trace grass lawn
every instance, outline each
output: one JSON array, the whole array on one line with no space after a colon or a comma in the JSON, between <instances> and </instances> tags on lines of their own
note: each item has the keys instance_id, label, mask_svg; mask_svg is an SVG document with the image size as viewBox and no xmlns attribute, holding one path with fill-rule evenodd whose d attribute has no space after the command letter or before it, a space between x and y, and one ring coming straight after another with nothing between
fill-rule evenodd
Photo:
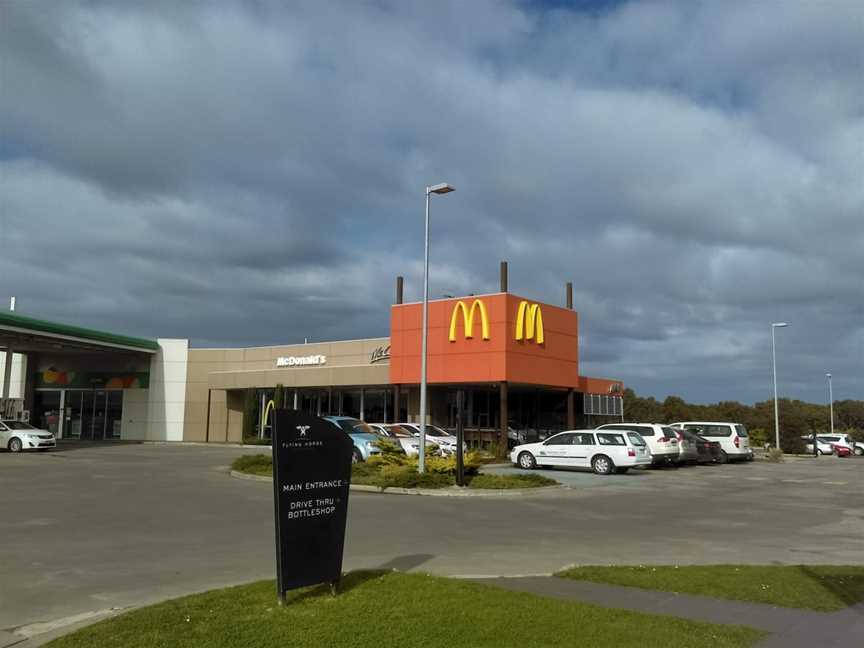
<instances>
[{"instance_id":1,"label":"grass lawn","mask_svg":"<svg viewBox=\"0 0 864 648\"><path fill-rule=\"evenodd\" d=\"M286 607L278 607L272 580L180 598L138 610L96 624L47 644L52 648L92 647L107 648L188 648L267 647L434 648L566 647L621 648L654 645L666 648L711 646L736 647L751 646L765 634L749 628L716 625L610 609L512 592L468 582L421 575L390 572L355 572L345 577L341 593L334 599L326 586L292 592Z\"/></svg>"},{"instance_id":2,"label":"grass lawn","mask_svg":"<svg viewBox=\"0 0 864 648\"><path fill-rule=\"evenodd\" d=\"M352 466L352 484L382 487L433 488L442 488L455 485L455 478L451 475L426 472L422 476L405 466L390 470L365 463L359 463ZM500 475L482 474L465 477L469 488L490 489L534 488L559 484L555 480L533 473L516 475ZM263 476L272 476L272 459L270 455L259 454L257 455L244 455L236 459L231 466L234 471Z\"/></svg>"},{"instance_id":3,"label":"grass lawn","mask_svg":"<svg viewBox=\"0 0 864 648\"><path fill-rule=\"evenodd\" d=\"M575 567L559 573L560 577L648 589L700 595L718 598L763 603L786 607L810 609L820 611L835 611L864 600L864 566L766 566L716 565L712 566L665 566L609 567L595 566Z\"/></svg>"}]
</instances>

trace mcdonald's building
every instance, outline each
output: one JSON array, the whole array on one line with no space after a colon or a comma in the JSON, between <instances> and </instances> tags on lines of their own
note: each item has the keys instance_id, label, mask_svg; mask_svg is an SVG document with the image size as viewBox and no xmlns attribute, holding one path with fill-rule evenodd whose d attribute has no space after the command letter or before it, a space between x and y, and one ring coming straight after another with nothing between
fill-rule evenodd
<instances>
[{"instance_id":1,"label":"mcdonald's building","mask_svg":"<svg viewBox=\"0 0 864 648\"><path fill-rule=\"evenodd\" d=\"M270 431L265 411L270 400L314 414L351 416L370 422L419 422L419 386L421 381L422 303L402 303L402 279L398 277L395 303L391 305L389 337L248 348L194 348L187 340L139 339L9 314L0 318L0 361L5 357L3 408L26 413L31 422L52 430L60 438L89 439L129 439L209 442L240 442L248 437L268 438ZM507 291L506 263L502 263L500 292L429 301L427 345L428 423L451 429L456 426L456 393L464 391L466 441L477 446L543 438L554 432L618 420L623 416L622 381L581 375L579 359L579 317L572 304L572 291L568 283L563 306L539 302Z\"/></svg>"}]
</instances>

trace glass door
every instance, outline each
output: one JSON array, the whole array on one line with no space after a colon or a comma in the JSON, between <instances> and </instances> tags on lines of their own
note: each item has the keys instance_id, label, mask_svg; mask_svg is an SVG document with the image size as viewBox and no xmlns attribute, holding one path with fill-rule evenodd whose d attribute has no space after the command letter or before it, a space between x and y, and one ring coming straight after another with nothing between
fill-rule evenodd
<instances>
[{"instance_id":1,"label":"glass door","mask_svg":"<svg viewBox=\"0 0 864 648\"><path fill-rule=\"evenodd\" d=\"M83 405L82 401L84 392L83 390L67 390L65 394L64 427L63 425L64 436L68 438L82 438L82 427Z\"/></svg>"},{"instance_id":2,"label":"glass door","mask_svg":"<svg viewBox=\"0 0 864 648\"><path fill-rule=\"evenodd\" d=\"M86 440L101 440L105 438L111 438L111 431L106 435L107 418L112 415L112 411L108 409L108 394L111 392L90 390L67 390L65 400L65 411L64 436ZM122 409L122 392L118 392L120 396L120 405ZM120 415L118 412L115 416L119 419Z\"/></svg>"},{"instance_id":3,"label":"glass door","mask_svg":"<svg viewBox=\"0 0 864 648\"><path fill-rule=\"evenodd\" d=\"M58 437L59 431L61 396L61 391L56 390L50 391L36 391L34 397L34 410L31 415L31 423L37 427L49 431Z\"/></svg>"},{"instance_id":4,"label":"glass door","mask_svg":"<svg viewBox=\"0 0 864 648\"><path fill-rule=\"evenodd\" d=\"M121 438L123 391L107 391L106 417L105 436L106 439L117 439Z\"/></svg>"}]
</instances>

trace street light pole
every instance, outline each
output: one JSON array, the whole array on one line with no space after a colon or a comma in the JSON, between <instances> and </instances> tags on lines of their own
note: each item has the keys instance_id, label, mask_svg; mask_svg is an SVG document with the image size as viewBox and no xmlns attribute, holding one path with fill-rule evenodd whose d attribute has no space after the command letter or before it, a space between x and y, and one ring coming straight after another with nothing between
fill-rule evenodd
<instances>
[{"instance_id":1,"label":"street light pole","mask_svg":"<svg viewBox=\"0 0 864 648\"><path fill-rule=\"evenodd\" d=\"M425 222L424 284L423 291L421 349L421 378L420 401L420 432L418 453L418 473L425 473L426 413L427 409L427 348L428 326L428 285L429 251L430 213L430 198L432 193L439 194L444 194L454 191L453 187L446 183L442 183L426 187Z\"/></svg>"},{"instance_id":2,"label":"street light pole","mask_svg":"<svg viewBox=\"0 0 864 648\"><path fill-rule=\"evenodd\" d=\"M833 404L832 373L825 373L828 381L829 399L830 423L830 434L834 434Z\"/></svg>"},{"instance_id":3,"label":"street light pole","mask_svg":"<svg viewBox=\"0 0 864 648\"><path fill-rule=\"evenodd\" d=\"M779 414L777 390L776 354L775 329L788 326L788 324L784 322L772 323L771 327L772 333L772 367L774 394L775 441L775 447L779 449L780 447L779 422Z\"/></svg>"}]
</instances>

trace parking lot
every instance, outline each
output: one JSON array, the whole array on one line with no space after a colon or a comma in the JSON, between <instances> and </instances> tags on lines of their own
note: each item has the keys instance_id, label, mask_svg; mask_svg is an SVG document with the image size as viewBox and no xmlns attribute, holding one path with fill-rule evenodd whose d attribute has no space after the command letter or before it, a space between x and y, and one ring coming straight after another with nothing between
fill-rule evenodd
<instances>
[{"instance_id":1,"label":"parking lot","mask_svg":"<svg viewBox=\"0 0 864 648\"><path fill-rule=\"evenodd\" d=\"M857 482L860 494L864 469L864 459L850 458L821 457L817 459L789 459L780 465L761 461L676 467L654 467L647 469L634 469L623 475L599 476L586 469L539 469L532 472L549 477L574 488L635 489L658 486L662 482L663 487L701 487L708 484L721 485L727 480L742 480L746 488L757 490L764 487L781 487L792 488L806 484L830 488L848 488ZM517 474L525 472L515 467L495 467L489 471L504 474Z\"/></svg>"},{"instance_id":2,"label":"parking lot","mask_svg":"<svg viewBox=\"0 0 864 648\"><path fill-rule=\"evenodd\" d=\"M452 575L506 575L550 573L568 564L864 563L864 460L825 458L776 464L754 463L650 470L607 476L562 470L540 471L571 487L517 498L460 498L351 494L344 568L391 567ZM217 586L274 577L272 490L270 484L232 479L226 469L234 457L249 450L214 446L146 445L105 445L64 449L46 454L0 454L0 601L0 630L100 609L135 605Z\"/></svg>"}]
</instances>

